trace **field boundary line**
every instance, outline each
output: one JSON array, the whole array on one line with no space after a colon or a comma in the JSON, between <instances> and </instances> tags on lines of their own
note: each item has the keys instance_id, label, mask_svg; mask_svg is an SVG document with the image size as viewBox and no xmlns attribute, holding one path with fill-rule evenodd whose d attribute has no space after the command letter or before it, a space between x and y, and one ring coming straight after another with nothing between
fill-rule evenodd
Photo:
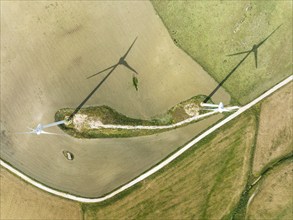
<instances>
[{"instance_id":1,"label":"field boundary line","mask_svg":"<svg viewBox=\"0 0 293 220\"><path fill-rule=\"evenodd\" d=\"M113 197L118 194L138 183L155 173L167 165L193 146L208 135L224 125L256 104L262 100L287 84L293 80L293 75L291 75L249 103L242 107L237 111L226 118L220 122L204 132L200 135L188 143L183 147L157 165L136 178L110 193L104 196L95 198L88 198L74 195L56 190L42 184L36 181L22 173L5 162L0 158L0 165L4 167L22 179L38 188L55 195L68 199L80 202L87 203L95 203L102 202Z\"/></svg>"}]
</instances>

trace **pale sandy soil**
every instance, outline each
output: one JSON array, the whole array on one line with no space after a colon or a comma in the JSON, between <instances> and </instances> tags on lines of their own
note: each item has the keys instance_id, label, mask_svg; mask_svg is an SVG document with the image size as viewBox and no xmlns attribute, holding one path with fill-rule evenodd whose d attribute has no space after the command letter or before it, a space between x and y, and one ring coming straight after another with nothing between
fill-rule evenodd
<instances>
[{"instance_id":1,"label":"pale sandy soil","mask_svg":"<svg viewBox=\"0 0 293 220\"><path fill-rule=\"evenodd\" d=\"M293 126L292 128L293 120L293 83L289 84L268 98L262 103L261 107L260 122L258 134L254 160L253 173L256 175L269 163L274 160L293 151Z\"/></svg>"},{"instance_id":2,"label":"pale sandy soil","mask_svg":"<svg viewBox=\"0 0 293 220\"><path fill-rule=\"evenodd\" d=\"M29 127L33 127L40 123L49 123L53 121L55 112L60 108L77 106L106 74L102 74L87 81L86 77L115 63L126 51L137 35L137 40L126 59L129 64L139 72L139 91L134 90L132 83L132 72L120 65L87 104L92 105L107 105L130 117L146 118L163 113L176 104L198 94L209 94L217 83L197 64L178 48L174 44L163 24L148 1L61 1L57 2L35 1L1 1L1 157L31 177L52 187L83 196L100 196L127 182L157 163L173 151L218 120L222 116L216 116L192 125L164 133L147 137L120 139L79 140L71 137L14 135L14 132L24 131ZM222 90L215 97L215 102L229 102L229 95ZM67 160L62 153L65 149L76 155L73 161ZM47 130L57 133L62 131L55 127Z\"/></svg>"},{"instance_id":3,"label":"pale sandy soil","mask_svg":"<svg viewBox=\"0 0 293 220\"><path fill-rule=\"evenodd\" d=\"M34 219L38 220L45 219L51 220L56 219L82 219L82 213L80 207L78 203L56 197L40 190L26 183L15 176L9 172L5 169L1 167L0 172L1 180L0 178L1 183L0 192L1 192L0 219L6 220L11 219L27 219L31 220Z\"/></svg>"}]
</instances>

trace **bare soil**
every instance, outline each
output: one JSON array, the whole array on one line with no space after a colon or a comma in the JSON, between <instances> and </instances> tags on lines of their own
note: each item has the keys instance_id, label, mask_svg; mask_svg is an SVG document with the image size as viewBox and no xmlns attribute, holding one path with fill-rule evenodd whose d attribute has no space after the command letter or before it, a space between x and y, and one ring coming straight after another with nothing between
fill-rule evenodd
<instances>
[{"instance_id":1,"label":"bare soil","mask_svg":"<svg viewBox=\"0 0 293 220\"><path fill-rule=\"evenodd\" d=\"M86 105L106 105L130 117L147 119L155 115L162 114L174 105L195 95L209 93L217 84L204 70L187 55L175 46L163 24L149 1L60 1L56 2L38 1L1 1L1 133L1 157L29 176L51 187L83 196L100 196L127 182L140 174L218 120L221 116L214 117L196 124L162 134L139 138L96 140L84 140L63 136L50 136L16 135L15 132L26 131L27 127L34 127L41 123L52 123L57 110L65 107L76 108L103 78L105 73L87 81L86 77L115 64L128 49L137 35L139 37L125 60L138 72L139 88L137 92L133 87L132 79L133 73L123 66L119 66ZM229 95L221 89L214 101L229 103ZM73 161L67 160L62 153L63 149L72 152L75 156ZM58 127L48 128L48 132L62 132Z\"/></svg>"},{"instance_id":2,"label":"bare soil","mask_svg":"<svg viewBox=\"0 0 293 220\"><path fill-rule=\"evenodd\" d=\"M292 128L293 120L293 83L291 83L275 93L264 101L261 106L260 121L256 147L255 151L253 171L254 175L258 175L266 165L275 160L283 156L288 154L293 151L293 126Z\"/></svg>"},{"instance_id":3,"label":"bare soil","mask_svg":"<svg viewBox=\"0 0 293 220\"><path fill-rule=\"evenodd\" d=\"M11 219L27 219L31 220L34 219L38 220L43 219L82 219L82 212L78 203L63 199L49 194L40 190L21 180L15 176L5 169L1 167L0 172L1 180L0 178L1 184L0 190L1 198L0 215L0 219L6 220Z\"/></svg>"}]
</instances>

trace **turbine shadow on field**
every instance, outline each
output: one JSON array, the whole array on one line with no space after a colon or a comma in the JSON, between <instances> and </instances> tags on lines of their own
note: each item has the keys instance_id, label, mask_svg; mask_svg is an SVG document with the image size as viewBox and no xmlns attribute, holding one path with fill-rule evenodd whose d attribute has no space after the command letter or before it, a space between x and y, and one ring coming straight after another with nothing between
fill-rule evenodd
<instances>
[{"instance_id":1,"label":"turbine shadow on field","mask_svg":"<svg viewBox=\"0 0 293 220\"><path fill-rule=\"evenodd\" d=\"M97 75L101 73L114 68L114 69L119 65L124 65L124 66L137 74L139 73L134 69L127 63L125 59L126 59L126 57L132 48L137 39L137 36L125 54L119 59L118 63L111 66L103 70L88 77L86 78L88 79Z\"/></svg>"},{"instance_id":2,"label":"turbine shadow on field","mask_svg":"<svg viewBox=\"0 0 293 220\"><path fill-rule=\"evenodd\" d=\"M106 80L111 74L115 69L118 66L115 66L103 79L92 91L80 104L70 116L69 115L68 121L70 121L74 116L83 106L90 98L98 89Z\"/></svg>"},{"instance_id":3,"label":"turbine shadow on field","mask_svg":"<svg viewBox=\"0 0 293 220\"><path fill-rule=\"evenodd\" d=\"M263 40L259 43L258 44L254 44L251 50L244 51L227 55L227 56L231 56L245 54L247 55L230 71L227 75L218 85L207 97L203 102L205 103L211 99L211 98L224 83L236 70L253 51L255 60L256 69L258 65L257 60L257 51L260 46L267 40L268 40L270 36L276 32L280 27L283 24L281 24Z\"/></svg>"},{"instance_id":4,"label":"turbine shadow on field","mask_svg":"<svg viewBox=\"0 0 293 220\"><path fill-rule=\"evenodd\" d=\"M78 106L74 111L69 117L67 120L70 121L74 116L85 104L91 97L100 87L119 65L123 65L129 69L137 74L139 73L131 67L125 60L126 57L130 51L134 44L137 39L137 36L125 54L119 59L118 63L99 72L92 75L86 78L88 79L99 74L108 70L110 70L110 71L100 82L92 91Z\"/></svg>"}]
</instances>

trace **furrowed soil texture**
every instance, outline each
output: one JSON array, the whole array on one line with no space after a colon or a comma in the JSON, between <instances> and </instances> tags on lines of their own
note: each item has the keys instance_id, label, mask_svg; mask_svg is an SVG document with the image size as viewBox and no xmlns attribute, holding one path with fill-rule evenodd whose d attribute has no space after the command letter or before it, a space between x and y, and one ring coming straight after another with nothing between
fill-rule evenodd
<instances>
[{"instance_id":1,"label":"furrowed soil texture","mask_svg":"<svg viewBox=\"0 0 293 220\"><path fill-rule=\"evenodd\" d=\"M36 1L1 1L1 158L34 179L54 188L82 196L94 197L103 195L134 178L161 160L222 117L221 115L215 116L201 122L160 134L146 137L120 139L94 140L81 140L69 136L16 134L16 132L27 131L27 127L36 127L39 123L46 124L54 121L55 112L62 108L76 108L107 74L105 72L87 81L87 77L114 64L126 53L134 39L138 38L125 60L139 73L137 77L139 82L138 92L134 87L132 81L133 73L123 66L119 66L87 103L87 105L106 105L125 115L134 118L149 119L155 115L162 114L173 106L196 95L206 94L217 84L203 69L181 50L175 46L166 29L150 3L146 1L60 1L56 2ZM229 95L222 89L214 98L213 102L229 103ZM70 151L74 156L74 161L66 160L62 151ZM63 133L58 127L47 128L47 132Z\"/></svg>"},{"instance_id":2,"label":"furrowed soil texture","mask_svg":"<svg viewBox=\"0 0 293 220\"><path fill-rule=\"evenodd\" d=\"M82 211L78 203L74 202L54 196L40 190L21 180L15 176L5 169L1 167L0 172L1 177L0 180L1 203L0 210L0 219L68 219L72 219L76 220L78 219L82 219Z\"/></svg>"}]
</instances>

